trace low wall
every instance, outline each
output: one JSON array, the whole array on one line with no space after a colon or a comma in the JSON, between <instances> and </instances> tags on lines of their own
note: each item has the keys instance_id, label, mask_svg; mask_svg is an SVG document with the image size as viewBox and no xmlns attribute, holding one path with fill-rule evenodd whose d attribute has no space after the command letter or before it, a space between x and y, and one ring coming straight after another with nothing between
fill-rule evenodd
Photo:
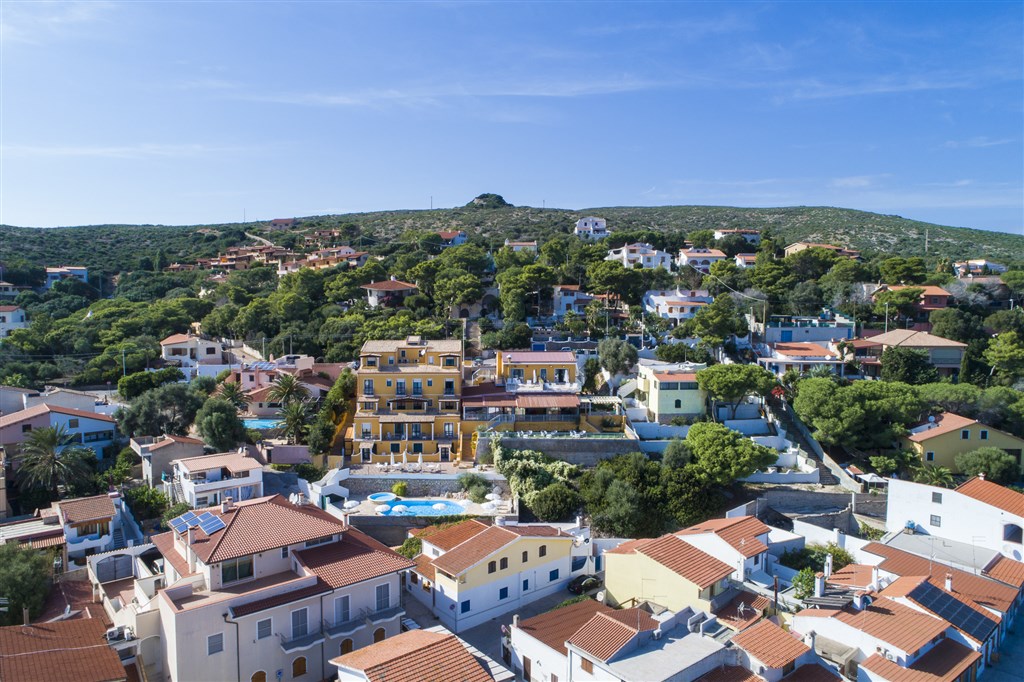
<instances>
[{"instance_id":1,"label":"low wall","mask_svg":"<svg viewBox=\"0 0 1024 682\"><path fill-rule=\"evenodd\" d=\"M398 482L405 482L408 486L406 496L411 497L435 497L460 491L458 477L452 475L393 474L384 476L351 476L343 482L353 498L361 498L374 493L383 492L390 492L393 485ZM506 490L508 486L505 478L495 473L488 472L479 474Z\"/></svg>"},{"instance_id":2,"label":"low wall","mask_svg":"<svg viewBox=\"0 0 1024 682\"><path fill-rule=\"evenodd\" d=\"M399 517L385 516L353 516L348 517L351 525L382 543L390 547L401 545L408 536L409 530L423 528L433 524L436 519L428 517L403 516Z\"/></svg>"},{"instance_id":3,"label":"low wall","mask_svg":"<svg viewBox=\"0 0 1024 682\"><path fill-rule=\"evenodd\" d=\"M810 514L844 510L853 501L856 506L856 512L874 516L885 516L886 500L885 495L874 495L863 493L834 493L802 490L786 488L787 489L772 489L764 492L767 504L780 513L797 513Z\"/></svg>"},{"instance_id":4,"label":"low wall","mask_svg":"<svg viewBox=\"0 0 1024 682\"><path fill-rule=\"evenodd\" d=\"M581 466L594 467L602 460L641 450L639 441L626 438L520 438L503 436L500 440L501 446L506 449L517 450L535 450L557 459ZM481 438L480 442L488 441L489 448L489 438Z\"/></svg>"},{"instance_id":5,"label":"low wall","mask_svg":"<svg viewBox=\"0 0 1024 682\"><path fill-rule=\"evenodd\" d=\"M820 471L816 468L811 471L806 472L802 471L778 471L771 473L764 471L757 472L741 480L750 483L768 483L785 485L790 484L815 484L819 482L820 478Z\"/></svg>"},{"instance_id":6,"label":"low wall","mask_svg":"<svg viewBox=\"0 0 1024 682\"><path fill-rule=\"evenodd\" d=\"M727 420L723 422L723 425L746 436L764 436L771 435L771 430L766 419L743 419Z\"/></svg>"},{"instance_id":7,"label":"low wall","mask_svg":"<svg viewBox=\"0 0 1024 682\"><path fill-rule=\"evenodd\" d=\"M661 424L654 422L632 422L631 426L641 439L648 440L661 440L675 438L686 438L690 427L688 426L676 426Z\"/></svg>"}]
</instances>

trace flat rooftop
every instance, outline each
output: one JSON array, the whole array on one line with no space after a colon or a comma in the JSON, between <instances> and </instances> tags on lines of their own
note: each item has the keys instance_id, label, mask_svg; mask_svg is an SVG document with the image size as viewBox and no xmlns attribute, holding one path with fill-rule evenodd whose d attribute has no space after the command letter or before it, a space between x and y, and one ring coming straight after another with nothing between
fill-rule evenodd
<instances>
[{"instance_id":1,"label":"flat rooftop","mask_svg":"<svg viewBox=\"0 0 1024 682\"><path fill-rule=\"evenodd\" d=\"M953 566L969 572L980 573L992 560L998 552L967 543L929 535L898 533L885 544L923 557L933 559L938 563Z\"/></svg>"},{"instance_id":2,"label":"flat rooftop","mask_svg":"<svg viewBox=\"0 0 1024 682\"><path fill-rule=\"evenodd\" d=\"M689 633L684 623L663 634L660 640L651 640L642 648L634 651L620 659L613 659L608 665L621 679L663 680L672 678L683 671L711 656L715 656L725 648L723 644L697 633Z\"/></svg>"}]
</instances>

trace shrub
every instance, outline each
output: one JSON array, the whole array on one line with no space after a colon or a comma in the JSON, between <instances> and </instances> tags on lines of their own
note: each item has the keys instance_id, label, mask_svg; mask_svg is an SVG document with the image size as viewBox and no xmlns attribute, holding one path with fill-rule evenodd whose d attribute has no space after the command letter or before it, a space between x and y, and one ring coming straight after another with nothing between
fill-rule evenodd
<instances>
[{"instance_id":1,"label":"shrub","mask_svg":"<svg viewBox=\"0 0 1024 682\"><path fill-rule=\"evenodd\" d=\"M464 473L459 476L458 481L461 489L467 493L472 501L476 503L482 503L486 501L486 496L490 489L490 484L484 477L478 474L468 473Z\"/></svg>"},{"instance_id":2,"label":"shrub","mask_svg":"<svg viewBox=\"0 0 1024 682\"><path fill-rule=\"evenodd\" d=\"M879 529L861 522L859 526L859 534L861 538L873 541L879 541L885 534L885 529Z\"/></svg>"},{"instance_id":3,"label":"shrub","mask_svg":"<svg viewBox=\"0 0 1024 682\"><path fill-rule=\"evenodd\" d=\"M987 480L997 483L1004 484L1016 482L1020 477L1021 471L1014 457L997 447L983 447L972 451L958 454L954 457L956 465L965 475L975 476L984 472Z\"/></svg>"},{"instance_id":4,"label":"shrub","mask_svg":"<svg viewBox=\"0 0 1024 682\"><path fill-rule=\"evenodd\" d=\"M162 514L161 519L164 525L167 526L170 520L183 514L191 508L187 503L179 502L167 508Z\"/></svg>"},{"instance_id":5,"label":"shrub","mask_svg":"<svg viewBox=\"0 0 1024 682\"><path fill-rule=\"evenodd\" d=\"M146 486L140 486L128 490L125 494L126 502L138 521L158 518L166 511L169 503L167 496L157 489Z\"/></svg>"},{"instance_id":6,"label":"shrub","mask_svg":"<svg viewBox=\"0 0 1024 682\"><path fill-rule=\"evenodd\" d=\"M292 465L288 464L276 463L272 463L270 466L272 470L281 472L282 471L288 471L292 469Z\"/></svg>"},{"instance_id":7,"label":"shrub","mask_svg":"<svg viewBox=\"0 0 1024 682\"><path fill-rule=\"evenodd\" d=\"M539 520L549 522L567 520L580 508L582 500L579 494L560 481L549 485L539 491L532 492L523 499L526 504Z\"/></svg>"},{"instance_id":8,"label":"shrub","mask_svg":"<svg viewBox=\"0 0 1024 682\"><path fill-rule=\"evenodd\" d=\"M813 595L814 591L815 571L809 567L805 567L799 571L792 581L798 599L804 599Z\"/></svg>"},{"instance_id":9,"label":"shrub","mask_svg":"<svg viewBox=\"0 0 1024 682\"><path fill-rule=\"evenodd\" d=\"M413 559L422 552L422 540L418 537L408 537L396 551L401 555L409 559Z\"/></svg>"},{"instance_id":10,"label":"shrub","mask_svg":"<svg viewBox=\"0 0 1024 682\"><path fill-rule=\"evenodd\" d=\"M833 571L839 570L855 560L851 553L834 543L829 543L828 545L810 544L800 550L784 552L778 561L787 567L799 570L809 569L813 572L824 570L825 555L833 555Z\"/></svg>"},{"instance_id":11,"label":"shrub","mask_svg":"<svg viewBox=\"0 0 1024 682\"><path fill-rule=\"evenodd\" d=\"M392 485L391 490L392 493L399 497L403 497L407 496L408 490L408 486L407 482L403 481L398 481Z\"/></svg>"},{"instance_id":12,"label":"shrub","mask_svg":"<svg viewBox=\"0 0 1024 682\"><path fill-rule=\"evenodd\" d=\"M294 470L297 474L299 478L302 478L308 481L317 481L323 478L327 473L326 469L320 468L308 463L302 463L295 466Z\"/></svg>"}]
</instances>

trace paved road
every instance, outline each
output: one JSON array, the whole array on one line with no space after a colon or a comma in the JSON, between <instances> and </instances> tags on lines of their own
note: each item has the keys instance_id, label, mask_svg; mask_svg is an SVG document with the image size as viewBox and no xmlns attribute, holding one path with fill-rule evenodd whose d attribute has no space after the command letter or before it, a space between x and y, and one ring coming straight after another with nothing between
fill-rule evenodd
<instances>
[{"instance_id":1,"label":"paved road","mask_svg":"<svg viewBox=\"0 0 1024 682\"><path fill-rule=\"evenodd\" d=\"M983 679L987 682L1018 682L1024 679L1024 623L1020 622L1021 617L1018 613L1017 621L1014 626L1015 632L1010 632L1005 638L1000 650L1000 662L994 665L990 665L983 674Z\"/></svg>"},{"instance_id":2,"label":"paved road","mask_svg":"<svg viewBox=\"0 0 1024 682\"><path fill-rule=\"evenodd\" d=\"M250 238L260 242L267 246L274 246L274 244L267 239L247 232L246 231L245 235Z\"/></svg>"}]
</instances>

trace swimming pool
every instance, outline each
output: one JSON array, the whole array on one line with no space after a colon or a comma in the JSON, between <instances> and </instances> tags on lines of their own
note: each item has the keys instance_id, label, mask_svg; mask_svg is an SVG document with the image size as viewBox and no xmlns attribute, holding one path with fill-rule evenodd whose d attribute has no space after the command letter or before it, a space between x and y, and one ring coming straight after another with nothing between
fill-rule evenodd
<instances>
[{"instance_id":1,"label":"swimming pool","mask_svg":"<svg viewBox=\"0 0 1024 682\"><path fill-rule=\"evenodd\" d=\"M443 516L464 514L465 510L463 506L447 500L441 500L401 499L390 504L391 509L381 515L390 516ZM395 507L405 506L406 511L395 511ZM443 507L435 510L435 505Z\"/></svg>"},{"instance_id":2,"label":"swimming pool","mask_svg":"<svg viewBox=\"0 0 1024 682\"><path fill-rule=\"evenodd\" d=\"M398 496L393 493L385 492L370 494L367 499L376 503L389 503L395 500Z\"/></svg>"},{"instance_id":3,"label":"swimming pool","mask_svg":"<svg viewBox=\"0 0 1024 682\"><path fill-rule=\"evenodd\" d=\"M280 427L281 423L279 419L271 418L249 418L241 420L246 429L267 430L275 429Z\"/></svg>"}]
</instances>

